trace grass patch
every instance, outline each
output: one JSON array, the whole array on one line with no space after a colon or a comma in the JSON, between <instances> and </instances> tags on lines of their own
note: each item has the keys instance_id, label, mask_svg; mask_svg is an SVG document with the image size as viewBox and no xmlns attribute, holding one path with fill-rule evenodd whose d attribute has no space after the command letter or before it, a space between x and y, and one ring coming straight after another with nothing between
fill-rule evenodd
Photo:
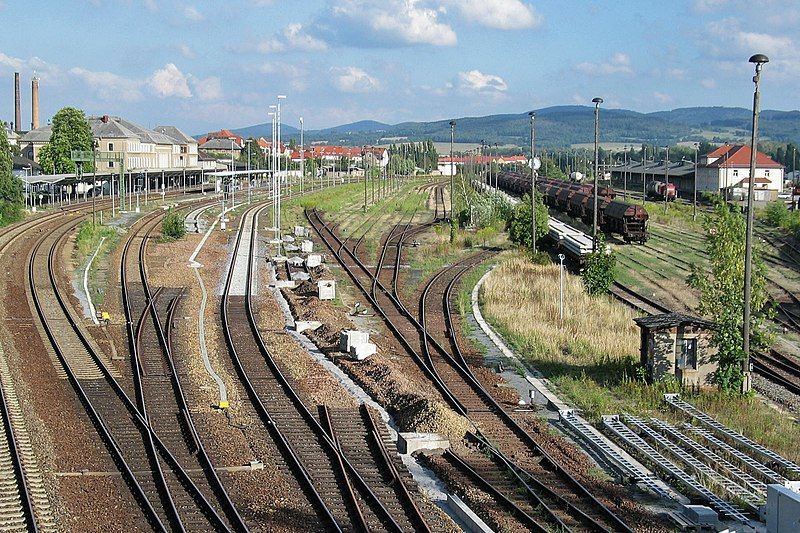
<instances>
[{"instance_id":1,"label":"grass patch","mask_svg":"<svg viewBox=\"0 0 800 533\"><path fill-rule=\"evenodd\" d=\"M484 316L507 340L528 366L537 368L552 381L561 396L581 410L588 419L597 422L601 415L626 412L642 417L656 416L676 423L684 420L678 413L668 410L663 398L664 393L679 392L682 397L721 422L794 461L800 460L800 426L789 416L777 412L758 398L718 392L695 393L682 389L675 380L648 384L638 363L639 333L632 320L634 312L608 297L592 298L585 295L579 278L569 275L565 281L565 321L559 325L558 298L558 266L534 266L517 253L506 253L498 266L485 283L480 296Z\"/></svg>"},{"instance_id":2,"label":"grass patch","mask_svg":"<svg viewBox=\"0 0 800 533\"><path fill-rule=\"evenodd\" d=\"M98 307L104 302L105 284L97 278L100 266L104 264L109 253L117 247L121 236L117 229L99 224L93 226L91 221L85 221L79 225L75 241L75 250L77 263L82 266L78 273L82 279L84 266L100 245L98 253L89 270L88 285L92 298L93 303Z\"/></svg>"}]
</instances>

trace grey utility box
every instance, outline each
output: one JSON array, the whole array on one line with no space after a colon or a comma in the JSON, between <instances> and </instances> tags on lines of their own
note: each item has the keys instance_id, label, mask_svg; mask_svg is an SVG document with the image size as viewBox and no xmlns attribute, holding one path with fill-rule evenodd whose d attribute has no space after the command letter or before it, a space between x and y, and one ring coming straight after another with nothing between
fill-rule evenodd
<instances>
[{"instance_id":1,"label":"grey utility box","mask_svg":"<svg viewBox=\"0 0 800 533\"><path fill-rule=\"evenodd\" d=\"M789 488L776 484L768 485L767 496L767 533L787 533L800 531L800 494Z\"/></svg>"}]
</instances>

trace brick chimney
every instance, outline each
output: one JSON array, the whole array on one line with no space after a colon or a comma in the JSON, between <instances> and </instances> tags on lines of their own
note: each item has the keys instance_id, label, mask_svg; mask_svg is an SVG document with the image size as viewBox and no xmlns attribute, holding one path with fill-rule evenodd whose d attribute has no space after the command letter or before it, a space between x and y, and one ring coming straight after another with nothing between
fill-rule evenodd
<instances>
[{"instance_id":1,"label":"brick chimney","mask_svg":"<svg viewBox=\"0 0 800 533\"><path fill-rule=\"evenodd\" d=\"M15 72L14 76L15 104L15 117L13 130L20 131L22 127L21 120L21 107L20 84L20 76L18 72Z\"/></svg>"},{"instance_id":2,"label":"brick chimney","mask_svg":"<svg viewBox=\"0 0 800 533\"><path fill-rule=\"evenodd\" d=\"M39 129L39 80L35 75L32 80L31 92L32 100L32 115L31 129Z\"/></svg>"}]
</instances>

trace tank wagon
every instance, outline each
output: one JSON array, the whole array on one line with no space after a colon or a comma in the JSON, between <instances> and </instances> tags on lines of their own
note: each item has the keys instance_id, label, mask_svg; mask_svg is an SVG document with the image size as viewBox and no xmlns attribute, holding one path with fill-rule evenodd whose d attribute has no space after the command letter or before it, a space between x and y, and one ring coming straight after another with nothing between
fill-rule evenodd
<instances>
[{"instance_id":1,"label":"tank wagon","mask_svg":"<svg viewBox=\"0 0 800 533\"><path fill-rule=\"evenodd\" d=\"M633 242L644 243L648 238L647 224L649 216L644 207L615 199L616 194L613 188L605 186L598 186L598 226L603 231L621 235L625 242ZM593 222L593 183L579 183L540 177L537 180L537 191L547 206L582 220L590 226ZM508 171L498 174L498 187L514 194L529 194L531 189L531 180L529 174Z\"/></svg>"}]
</instances>

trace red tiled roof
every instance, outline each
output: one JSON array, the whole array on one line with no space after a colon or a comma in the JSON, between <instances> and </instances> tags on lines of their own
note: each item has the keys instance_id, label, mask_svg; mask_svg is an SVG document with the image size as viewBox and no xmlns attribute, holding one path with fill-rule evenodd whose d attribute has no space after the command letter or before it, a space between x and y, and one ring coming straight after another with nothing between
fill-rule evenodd
<instances>
[{"instance_id":1,"label":"red tiled roof","mask_svg":"<svg viewBox=\"0 0 800 533\"><path fill-rule=\"evenodd\" d=\"M520 163L527 164L528 159L525 155L507 156L471 155L473 156L453 156L452 161L457 164L471 163L478 164L487 164L493 162L498 162L506 164L513 163ZM448 156L439 156L439 163L445 164L451 162L451 158Z\"/></svg>"},{"instance_id":2,"label":"red tiled roof","mask_svg":"<svg viewBox=\"0 0 800 533\"><path fill-rule=\"evenodd\" d=\"M244 142L244 138L238 135L227 129L220 129L222 130L207 133L207 134L198 140L198 145L203 144L209 140L217 138L227 139L231 139L235 140L237 144L241 146Z\"/></svg>"},{"instance_id":3,"label":"red tiled roof","mask_svg":"<svg viewBox=\"0 0 800 533\"><path fill-rule=\"evenodd\" d=\"M751 150L749 146L745 145L723 145L707 155L710 158L718 158L716 160L708 164L707 167L726 168L730 168L734 167L743 168L748 168L750 164ZM757 152L756 165L757 168L783 168L782 164L778 163L762 152Z\"/></svg>"}]
</instances>

